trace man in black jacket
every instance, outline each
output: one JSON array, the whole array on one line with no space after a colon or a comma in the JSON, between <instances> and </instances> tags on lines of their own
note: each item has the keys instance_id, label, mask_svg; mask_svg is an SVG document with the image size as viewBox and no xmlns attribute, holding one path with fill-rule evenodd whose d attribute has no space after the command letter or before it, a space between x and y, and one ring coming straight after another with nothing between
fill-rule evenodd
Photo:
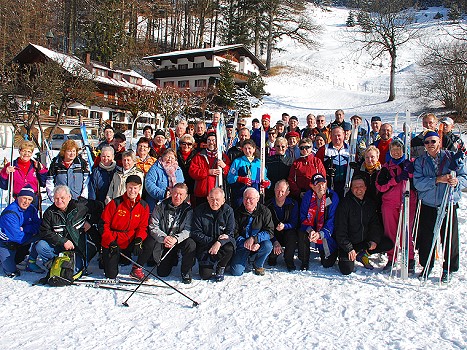
<instances>
[{"instance_id":1,"label":"man in black jacket","mask_svg":"<svg viewBox=\"0 0 467 350\"><path fill-rule=\"evenodd\" d=\"M190 237L196 242L199 267L199 271L201 278L206 280L213 277L216 282L220 282L224 280L224 274L225 268L230 261L234 253L235 247L234 233L235 227L235 221L233 209L227 204L225 204L225 195L223 190L218 187L214 187L210 192L207 198L208 203L203 203L194 210L193 220ZM216 272L214 276L214 266L217 262Z\"/></svg>"},{"instance_id":2,"label":"man in black jacket","mask_svg":"<svg viewBox=\"0 0 467 350\"><path fill-rule=\"evenodd\" d=\"M384 252L390 250L394 245L392 241L383 234L383 228L380 222L376 209L376 203L370 198L365 195L367 187L364 179L361 175L357 174L352 178L351 185L351 191L340 202L336 212L334 231L339 248L338 252L339 260L339 268L342 274L347 275L353 272L355 260L363 264L366 269L374 269L369 260L369 255Z\"/></svg>"}]
</instances>

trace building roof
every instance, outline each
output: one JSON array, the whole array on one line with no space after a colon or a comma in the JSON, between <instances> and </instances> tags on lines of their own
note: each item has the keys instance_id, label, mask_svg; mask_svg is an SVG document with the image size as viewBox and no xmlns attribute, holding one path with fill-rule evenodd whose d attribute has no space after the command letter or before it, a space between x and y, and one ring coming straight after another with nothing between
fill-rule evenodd
<instances>
[{"instance_id":1,"label":"building roof","mask_svg":"<svg viewBox=\"0 0 467 350\"><path fill-rule=\"evenodd\" d=\"M158 60L167 59L182 58L193 57L203 55L212 55L224 53L228 52L233 50L238 51L244 56L250 57L254 63L258 66L260 70L265 70L266 68L262 62L249 50L242 44L231 44L233 45L218 46L209 48L185 50L175 51L154 55L143 57L144 60Z\"/></svg>"},{"instance_id":2,"label":"building roof","mask_svg":"<svg viewBox=\"0 0 467 350\"><path fill-rule=\"evenodd\" d=\"M90 62L91 68L95 68L122 74L122 80L118 80L111 77L104 77L93 74L88 68L84 62L75 56L68 55L37 45L31 43L26 47L12 60L16 62L29 63L34 62L33 51L34 49L45 57L58 63L71 74L79 74L101 84L109 85L124 88L135 88L156 89L157 86L133 70L112 69L96 62L92 61ZM128 77L133 77L141 80L141 85L135 84L129 81Z\"/></svg>"}]
</instances>

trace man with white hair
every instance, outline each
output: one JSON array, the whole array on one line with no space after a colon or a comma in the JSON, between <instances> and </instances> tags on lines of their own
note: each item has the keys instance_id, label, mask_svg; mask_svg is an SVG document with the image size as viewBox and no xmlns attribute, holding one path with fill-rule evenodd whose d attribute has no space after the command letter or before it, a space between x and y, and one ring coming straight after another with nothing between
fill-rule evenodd
<instances>
[{"instance_id":1,"label":"man with white hair","mask_svg":"<svg viewBox=\"0 0 467 350\"><path fill-rule=\"evenodd\" d=\"M236 232L235 230L236 252L231 261L231 273L235 276L239 276L243 274L250 256L253 260L254 274L262 276L265 274L264 264L272 250L273 246L271 240L274 230L274 226L270 210L264 205L259 202L260 196L258 191L252 187L247 187L243 193L243 203L235 212Z\"/></svg>"}]
</instances>

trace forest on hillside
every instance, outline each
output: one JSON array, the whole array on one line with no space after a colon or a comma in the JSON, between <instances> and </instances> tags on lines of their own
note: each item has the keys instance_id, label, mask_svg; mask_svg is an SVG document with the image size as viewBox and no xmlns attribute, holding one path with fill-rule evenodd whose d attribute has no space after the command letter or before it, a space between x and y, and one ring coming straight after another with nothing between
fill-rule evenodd
<instances>
[{"instance_id":1,"label":"forest on hillside","mask_svg":"<svg viewBox=\"0 0 467 350\"><path fill-rule=\"evenodd\" d=\"M82 57L86 52L90 52L92 59L106 63L110 61L122 66L134 65L137 60L146 55L171 51L237 43L245 44L255 55L264 59L266 66L270 69L272 56L281 38L287 36L311 48L316 47L318 34L320 29L313 21L313 14L307 5L311 2L324 9L328 6L334 5L358 8L364 7L368 0L188 0L21 0L21 7L17 0L0 0L0 58L3 65L30 42ZM456 6L461 14L467 10L467 1L433 0L416 1L407 0L404 6Z\"/></svg>"}]
</instances>

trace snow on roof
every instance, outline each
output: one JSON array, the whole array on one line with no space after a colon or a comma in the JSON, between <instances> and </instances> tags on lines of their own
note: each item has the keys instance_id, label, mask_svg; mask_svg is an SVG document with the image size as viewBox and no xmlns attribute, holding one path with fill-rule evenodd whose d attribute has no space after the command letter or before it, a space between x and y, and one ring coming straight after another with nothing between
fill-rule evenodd
<instances>
[{"instance_id":1,"label":"snow on roof","mask_svg":"<svg viewBox=\"0 0 467 350\"><path fill-rule=\"evenodd\" d=\"M172 56L179 55L187 55L196 54L213 53L220 52L238 48L244 47L243 44L233 44L231 45L219 46L208 48L187 50L173 51L166 53L155 55L143 57L143 59L159 59Z\"/></svg>"},{"instance_id":2,"label":"snow on roof","mask_svg":"<svg viewBox=\"0 0 467 350\"><path fill-rule=\"evenodd\" d=\"M99 83L125 88L138 88L157 89L157 86L141 75L133 70L125 70L111 69L101 64L91 61L92 68L121 73L123 76L122 80L119 80L108 77L97 76L91 72L85 67L85 63L76 57L57 52L35 44L29 44L31 45L47 57L61 65L66 70L72 74L80 74ZM135 84L128 81L125 76L130 76L141 80L141 85Z\"/></svg>"}]
</instances>

